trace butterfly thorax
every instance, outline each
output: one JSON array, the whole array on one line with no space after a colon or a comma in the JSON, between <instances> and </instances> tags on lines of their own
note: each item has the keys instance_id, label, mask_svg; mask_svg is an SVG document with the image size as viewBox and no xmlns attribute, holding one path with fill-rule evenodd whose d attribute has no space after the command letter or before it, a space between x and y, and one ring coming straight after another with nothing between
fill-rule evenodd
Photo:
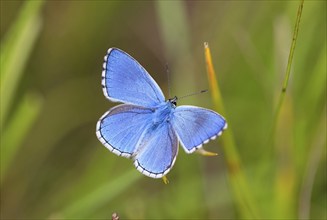
<instances>
[{"instance_id":1,"label":"butterfly thorax","mask_svg":"<svg viewBox=\"0 0 327 220\"><path fill-rule=\"evenodd\" d=\"M160 124L164 122L169 122L176 107L175 102L176 104L175 99L169 99L169 100L157 106L157 107L154 112L154 116L153 121L154 124Z\"/></svg>"}]
</instances>

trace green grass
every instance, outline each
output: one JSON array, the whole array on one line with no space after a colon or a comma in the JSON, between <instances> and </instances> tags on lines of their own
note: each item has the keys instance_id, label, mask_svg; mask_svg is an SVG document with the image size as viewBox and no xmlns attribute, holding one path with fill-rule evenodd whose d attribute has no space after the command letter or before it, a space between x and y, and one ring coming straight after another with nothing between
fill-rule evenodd
<instances>
[{"instance_id":1,"label":"green grass","mask_svg":"<svg viewBox=\"0 0 327 220\"><path fill-rule=\"evenodd\" d=\"M123 219L239 219L249 218L308 219L326 219L326 1L304 1L301 21L297 10L303 1L127 1L68 1L64 2L48 1L1 1L1 49L0 54L1 74L1 219L110 219L113 212ZM180 100L178 104L197 105L216 110L226 118L230 128L219 138L205 145L206 150L219 153L214 157L204 157L198 154L187 155L181 148L176 163L168 176L169 184L143 176L133 168L132 161L112 155L95 137L95 125L100 116L115 104L108 102L102 94L100 81L103 56L109 47L118 47L131 54L149 71L167 96L168 89L165 63L169 66L171 77L171 95L181 96L206 89L210 92ZM203 41L210 44L210 57L203 53Z\"/></svg>"},{"instance_id":2,"label":"green grass","mask_svg":"<svg viewBox=\"0 0 327 220\"><path fill-rule=\"evenodd\" d=\"M13 112L12 116L8 121L8 116L13 104L18 88L25 67L31 52L39 34L41 29L41 19L39 13L43 3L42 1L31 1L23 5L20 11L19 16L11 27L6 36L1 41L1 57L0 61L1 71L1 88L0 86L1 94L0 116L1 138L1 182L12 159L21 146L24 139L40 111L42 101L40 97L36 94L29 92L20 97L19 102Z\"/></svg>"}]
</instances>

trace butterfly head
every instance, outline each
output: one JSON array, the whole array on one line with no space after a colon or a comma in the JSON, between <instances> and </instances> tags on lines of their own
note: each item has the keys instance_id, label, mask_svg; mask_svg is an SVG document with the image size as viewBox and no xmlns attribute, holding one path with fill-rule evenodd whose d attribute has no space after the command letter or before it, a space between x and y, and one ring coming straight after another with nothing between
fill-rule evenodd
<instances>
[{"instance_id":1,"label":"butterfly head","mask_svg":"<svg viewBox=\"0 0 327 220\"><path fill-rule=\"evenodd\" d=\"M178 98L176 96L170 99L167 100L171 103L173 107L176 107L177 106L177 102Z\"/></svg>"}]
</instances>

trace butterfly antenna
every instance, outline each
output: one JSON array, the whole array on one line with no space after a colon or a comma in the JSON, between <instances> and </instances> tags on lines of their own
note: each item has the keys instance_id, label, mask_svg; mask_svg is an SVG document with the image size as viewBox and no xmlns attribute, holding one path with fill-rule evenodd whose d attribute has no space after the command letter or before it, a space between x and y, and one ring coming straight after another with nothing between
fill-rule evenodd
<instances>
[{"instance_id":1,"label":"butterfly antenna","mask_svg":"<svg viewBox=\"0 0 327 220\"><path fill-rule=\"evenodd\" d=\"M209 89L204 89L206 90L201 90L201 91L189 94L178 98L179 99L185 98L191 96L201 94L209 91L207 90Z\"/></svg>"},{"instance_id":2,"label":"butterfly antenna","mask_svg":"<svg viewBox=\"0 0 327 220\"><path fill-rule=\"evenodd\" d=\"M169 95L171 95L170 88L171 90L170 85L170 75L168 63L165 64L165 65L167 77L168 85L168 97L172 97Z\"/></svg>"}]
</instances>

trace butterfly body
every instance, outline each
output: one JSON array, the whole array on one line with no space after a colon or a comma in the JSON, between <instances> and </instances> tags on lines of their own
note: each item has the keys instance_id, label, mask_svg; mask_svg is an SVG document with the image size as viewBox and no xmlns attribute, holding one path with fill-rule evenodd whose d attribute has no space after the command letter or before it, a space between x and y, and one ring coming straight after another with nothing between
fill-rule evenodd
<instances>
[{"instance_id":1,"label":"butterfly body","mask_svg":"<svg viewBox=\"0 0 327 220\"><path fill-rule=\"evenodd\" d=\"M154 112L153 122L154 124L169 123L170 120L173 115L174 111L176 107L174 104L169 101L168 101L164 103L163 103L156 108Z\"/></svg>"},{"instance_id":2,"label":"butterfly body","mask_svg":"<svg viewBox=\"0 0 327 220\"><path fill-rule=\"evenodd\" d=\"M214 111L194 106L177 106L177 96L171 99L165 100L164 95L157 84L140 64L128 54L116 48L111 48L105 57L104 68L102 75L102 84L104 95L111 101L125 103L114 107L104 114L97 123L96 132L98 139L111 151L119 156L129 158L134 160L134 166L142 173L147 176L154 178L160 178L166 175L170 170L174 164L178 151L178 142L180 142L186 153L191 153L200 148L211 139L214 139L221 134L222 130L227 129L227 124L224 118Z\"/></svg>"}]
</instances>

